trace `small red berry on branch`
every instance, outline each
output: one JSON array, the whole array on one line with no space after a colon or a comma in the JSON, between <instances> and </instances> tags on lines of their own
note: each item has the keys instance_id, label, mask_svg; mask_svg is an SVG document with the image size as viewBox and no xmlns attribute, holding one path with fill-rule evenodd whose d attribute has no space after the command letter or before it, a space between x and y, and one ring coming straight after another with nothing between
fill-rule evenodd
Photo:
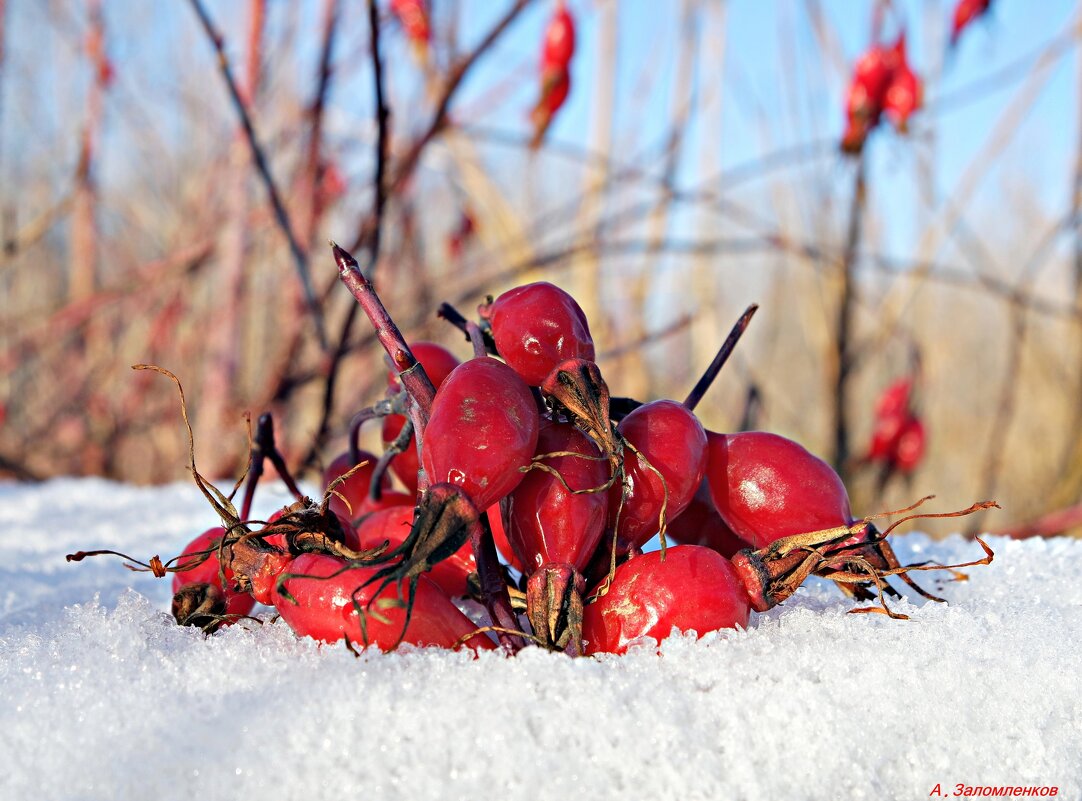
<instances>
[{"instance_id":1,"label":"small red berry on branch","mask_svg":"<svg viewBox=\"0 0 1082 801\"><path fill-rule=\"evenodd\" d=\"M892 46L875 43L856 61L846 96L846 125L841 142L843 152L853 155L860 154L869 135L879 124L885 112L898 131L906 133L910 117L921 107L923 100L923 83L908 62L904 30Z\"/></svg>"},{"instance_id":2,"label":"small red berry on branch","mask_svg":"<svg viewBox=\"0 0 1082 801\"><path fill-rule=\"evenodd\" d=\"M951 47L956 47L961 36L965 29L978 18L987 13L991 4L991 0L958 0L954 8L951 23L950 43Z\"/></svg>"},{"instance_id":3,"label":"small red berry on branch","mask_svg":"<svg viewBox=\"0 0 1082 801\"><path fill-rule=\"evenodd\" d=\"M428 11L425 0L390 0L390 8L395 17L399 20L408 39L418 52L425 53L431 40L431 32Z\"/></svg>"},{"instance_id":4,"label":"small red berry on branch","mask_svg":"<svg viewBox=\"0 0 1082 801\"><path fill-rule=\"evenodd\" d=\"M574 21L564 0L558 0L556 9L547 26L543 42L540 72L540 96L531 114L531 120L534 128L531 146L536 148L543 139L556 114L567 99L571 87L570 65L575 49L575 34Z\"/></svg>"}]
</instances>

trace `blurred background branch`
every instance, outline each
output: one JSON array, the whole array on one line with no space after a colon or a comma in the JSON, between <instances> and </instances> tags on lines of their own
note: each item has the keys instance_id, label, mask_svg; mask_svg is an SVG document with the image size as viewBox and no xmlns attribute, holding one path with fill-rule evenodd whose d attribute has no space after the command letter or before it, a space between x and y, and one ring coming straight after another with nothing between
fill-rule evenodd
<instances>
[{"instance_id":1,"label":"blurred background branch","mask_svg":"<svg viewBox=\"0 0 1082 801\"><path fill-rule=\"evenodd\" d=\"M191 398L202 463L214 474L233 474L247 457L242 412L274 411L289 464L316 467L344 442L347 420L382 392L385 366L323 248L328 237L349 243L408 337L440 340L465 356L459 334L434 316L440 300L469 312L486 297L525 280L551 280L576 294L592 323L604 372L616 395L646 398L685 393L742 309L758 301L760 316L698 412L710 429L731 431L749 420L799 440L846 471L858 514L898 505L928 491L967 502L992 492L1010 520L1077 528L1082 489L1081 69L1078 9L1067 0L1050 1L1037 15L1015 0L1002 0L948 53L949 0L834 0L746 5L710 0L666 4L569 0L578 35L567 100L535 150L529 110L539 101L541 41L555 2L455 0L434 3L424 45L388 2L205 0L148 6L109 0L0 4L0 476L22 479L90 473L138 483L181 479L186 461L172 397L126 369L133 362L158 362L182 376ZM903 134L881 128L870 137L858 162L840 152L847 80L873 34L890 43L904 27L912 63L925 76L925 103ZM863 460L880 392L911 367L920 353L920 413L928 431L928 455L904 481L886 483Z\"/></svg>"}]
</instances>

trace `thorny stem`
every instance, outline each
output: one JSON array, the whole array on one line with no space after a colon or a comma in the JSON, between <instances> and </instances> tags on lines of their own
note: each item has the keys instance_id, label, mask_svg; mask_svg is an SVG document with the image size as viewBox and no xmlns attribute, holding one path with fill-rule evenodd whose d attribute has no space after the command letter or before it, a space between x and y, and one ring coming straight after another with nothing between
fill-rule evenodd
<instances>
[{"instance_id":1,"label":"thorny stem","mask_svg":"<svg viewBox=\"0 0 1082 801\"><path fill-rule=\"evenodd\" d=\"M375 328L378 339L388 355L401 382L414 402L419 414L414 420L418 435L422 436L430 414L435 389L421 364L417 361L401 333L379 298L370 280L360 272L356 258L331 241L332 252L339 269L340 278L350 291Z\"/></svg>"},{"instance_id":2,"label":"thorny stem","mask_svg":"<svg viewBox=\"0 0 1082 801\"><path fill-rule=\"evenodd\" d=\"M758 304L751 304L744 312L734 325L712 361L683 402L684 406L693 411L710 387L720 371L727 361L759 307Z\"/></svg>"}]
</instances>

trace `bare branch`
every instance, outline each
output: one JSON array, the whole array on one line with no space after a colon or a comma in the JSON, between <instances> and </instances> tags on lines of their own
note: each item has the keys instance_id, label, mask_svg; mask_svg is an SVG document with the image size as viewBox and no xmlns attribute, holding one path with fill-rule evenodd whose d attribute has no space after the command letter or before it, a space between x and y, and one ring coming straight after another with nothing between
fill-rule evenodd
<instances>
[{"instance_id":1,"label":"bare branch","mask_svg":"<svg viewBox=\"0 0 1082 801\"><path fill-rule=\"evenodd\" d=\"M452 101L463 80L480 57L491 48L500 36L533 0L516 0L475 48L452 66L444 82L442 91L436 103L436 109L426 129L420 134L397 164L387 182L385 189L388 196L393 196L412 175L426 147L448 124L448 112ZM374 210L365 221L355 241L349 251L370 250L372 240L376 233L378 222Z\"/></svg>"},{"instance_id":2,"label":"bare branch","mask_svg":"<svg viewBox=\"0 0 1082 801\"><path fill-rule=\"evenodd\" d=\"M297 239L288 213L272 175L264 152L259 142L246 104L240 94L225 51L223 38L214 25L201 0L188 0L198 16L205 32L215 50L220 73L227 86L234 108L240 120L256 166L270 199L278 226L286 238L311 314L321 348L326 351L328 347L321 308L316 298L309 271L307 254Z\"/></svg>"}]
</instances>

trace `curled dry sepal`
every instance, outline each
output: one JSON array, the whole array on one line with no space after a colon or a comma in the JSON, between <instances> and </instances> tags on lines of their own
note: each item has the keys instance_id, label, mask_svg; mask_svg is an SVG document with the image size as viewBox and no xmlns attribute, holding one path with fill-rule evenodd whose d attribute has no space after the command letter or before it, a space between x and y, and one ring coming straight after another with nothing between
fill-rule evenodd
<instances>
[{"instance_id":1,"label":"curled dry sepal","mask_svg":"<svg viewBox=\"0 0 1082 801\"><path fill-rule=\"evenodd\" d=\"M903 618L885 600L900 595L887 581L895 576L929 600L943 600L918 587L909 573L989 564L994 554L981 539L985 557L958 565L901 565L886 537L902 522L918 518L953 517L996 506L988 501L958 512L909 514L880 533L871 521L888 515L854 519L845 488L831 467L792 441L763 431L721 435L704 429L693 411L747 326L756 307L747 309L686 401L614 399L598 366L586 315L570 295L549 283L523 285L481 305L476 323L445 305L440 314L469 336L474 358L461 361L433 343L407 343L352 255L332 244L341 277L375 327L390 364L386 400L358 413L349 436L354 445L327 470L321 499L304 498L290 478L295 500L266 521L246 519L265 457L285 471L267 414L250 444L250 465L227 494L199 474L183 388L175 375L161 368L136 364L172 379L180 397L193 478L221 521L172 559L128 560L127 567L174 578L176 620L209 631L247 616L255 602L271 605L297 634L353 647L413 645L515 652L529 643L574 655L622 651L641 638L663 639L669 632L747 626L749 610L763 611L783 602L812 574L831 579L855 600L879 603L852 609ZM355 443L360 424L384 417L385 454L363 461ZM479 629L448 596L469 594L484 605L490 620ZM660 533L662 551L643 554L642 547ZM240 512L232 501L248 479ZM391 488L392 473L406 486L406 493ZM73 561L113 550L70 554ZM908 514L925 500L890 515Z\"/></svg>"},{"instance_id":2,"label":"curled dry sepal","mask_svg":"<svg viewBox=\"0 0 1082 801\"><path fill-rule=\"evenodd\" d=\"M945 600L922 589L909 576L909 572L929 570L953 570L992 563L994 552L980 537L975 538L986 554L982 559L955 565L926 564L902 566L886 537L901 523L912 519L957 517L1000 506L992 501L981 502L957 512L916 514L899 520L881 534L872 523L873 519L912 510L935 496L927 496L905 510L864 518L849 525L781 538L758 550L746 549L740 551L731 559L748 592L752 608L760 612L768 610L789 598L809 575L814 574L840 583L874 585L880 602L879 606L855 608L852 613L882 613L896 619L909 619L890 608L882 596L889 588L884 579L897 575L926 599L940 602Z\"/></svg>"}]
</instances>

